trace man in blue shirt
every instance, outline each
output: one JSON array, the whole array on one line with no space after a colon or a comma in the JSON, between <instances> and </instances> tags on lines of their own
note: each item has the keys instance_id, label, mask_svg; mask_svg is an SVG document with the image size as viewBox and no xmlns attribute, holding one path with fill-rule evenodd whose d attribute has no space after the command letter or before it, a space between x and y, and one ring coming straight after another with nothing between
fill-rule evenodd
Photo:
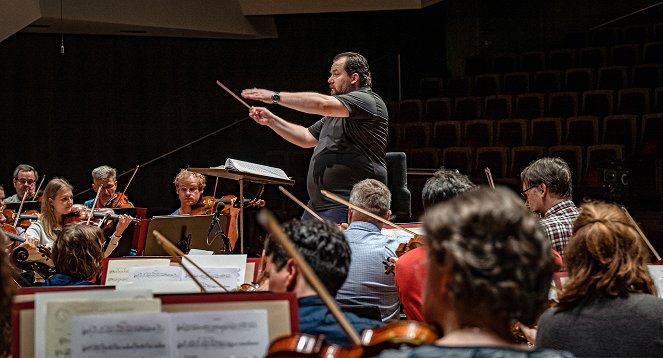
<instances>
[{"instance_id":1,"label":"man in blue shirt","mask_svg":"<svg viewBox=\"0 0 663 358\"><path fill-rule=\"evenodd\" d=\"M298 301L300 332L313 335L324 335L327 344L350 345L350 340L336 319L313 288L305 278L296 262L289 257L281 245L276 241L268 238L265 244L265 273L269 280L269 289L274 292L295 292ZM331 296L334 296L347 277L350 260L350 250L342 232L338 230L336 226L329 222L292 220L283 224L283 230L323 284ZM345 315L358 334L365 329L382 325L382 322L360 317L346 311Z\"/></svg>"},{"instance_id":2,"label":"man in blue shirt","mask_svg":"<svg viewBox=\"0 0 663 358\"><path fill-rule=\"evenodd\" d=\"M379 308L381 319L385 322L389 320L399 319L399 310L400 304L394 280L394 276L385 274L383 263L388 261L389 257L396 257L395 251L398 245L397 241L382 234L382 222L363 213L350 208L348 215L349 226L344 233L352 253L352 258L348 277L336 296L337 301L342 305L372 307ZM350 194L350 203L382 218L388 219L390 215L391 194L386 185L374 179L365 179L355 184Z\"/></svg>"}]
</instances>

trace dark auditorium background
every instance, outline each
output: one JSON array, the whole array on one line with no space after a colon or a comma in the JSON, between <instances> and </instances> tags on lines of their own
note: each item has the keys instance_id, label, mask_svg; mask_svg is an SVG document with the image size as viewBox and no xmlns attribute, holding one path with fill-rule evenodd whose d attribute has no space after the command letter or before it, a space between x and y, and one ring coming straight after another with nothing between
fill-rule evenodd
<instances>
[{"instance_id":1,"label":"dark auditorium background","mask_svg":"<svg viewBox=\"0 0 663 358\"><path fill-rule=\"evenodd\" d=\"M576 179L576 203L583 194L620 202L630 207L658 248L662 230L661 197L663 193L660 136L657 151L641 152L643 116L663 112L660 67L663 62L663 50L650 62L645 62L644 45L663 41L662 5L590 31L593 27L658 3L654 1L491 0L448 0L440 1L395 1L421 4L418 8L274 15L277 37L262 39L224 39L154 36L148 33L82 34L34 29L14 33L0 42L0 115L2 119L4 158L0 163L0 182L12 196L11 172L18 163L29 163L48 178L65 176L75 187L74 194L91 186L90 170L104 163L117 168L120 175L144 163L133 180L127 194L136 205L148 208L148 216L171 213L178 205L172 179L181 168L218 166L229 157L282 167L298 181L292 191L302 200L307 199L304 178L311 151L298 149L247 117L248 110L214 83L218 79L238 94L243 88L258 87L286 91L328 91L326 84L332 57L342 51L358 51L367 57L372 71L374 90L390 103L390 150L406 151L412 168L432 169L444 165L443 148L468 147L473 161L465 172L482 183L483 170L477 172L476 154L481 147L505 147L487 157L491 164L505 152L507 169L496 168L498 182L520 188L511 167L515 147L541 147L545 156L552 145L565 145L567 118L583 115L583 92L605 88L597 87L600 67L623 67L626 77L622 87L608 87L613 93L613 111L597 116L600 131L606 115L635 115L635 141L623 143L622 160L605 161L586 179L588 147L607 143L600 132L595 143L572 143L580 148L580 175ZM498 142L498 122L516 118L516 96L529 93L544 93L544 112L527 119L526 139L517 145ZM619 90L633 87L634 67L645 64L658 65L659 75L648 88L649 105L639 113L620 113ZM435 123L441 120L426 116L426 99L442 97L449 106L447 122L460 121L461 137L455 145L435 142ZM589 68L578 63L582 48L603 47L604 60L591 67L594 76L591 88L569 91L564 80L568 68ZM529 141L532 117L562 117L561 142L541 146ZM491 135L478 145L463 137L467 120L492 119ZM264 197L281 219L299 215L299 210L271 186ZM575 109L563 108L564 116L548 113L551 92L575 92ZM528 72L530 89L509 93L502 87L505 73ZM511 108L499 118L488 118L486 98L508 94ZM478 118L461 118L454 105L460 97L479 97ZM421 214L420 189L426 176L408 176L412 198L413 221ZM549 54L559 49L573 49L574 67L553 69ZM277 114L304 125L311 124L318 118L271 105ZM640 26L648 31L643 41L625 47L624 28ZM616 65L613 47L637 50L636 62ZM559 84L535 89L534 75L558 77ZM216 194L237 193L237 183L221 180ZM405 109L397 111L403 100L415 100L415 112L406 118ZM477 86L477 78L498 78L496 89ZM226 129L175 152L165 155L228 125ZM91 191L75 197L77 204L94 196ZM131 173L119 177L118 191L123 189ZM207 196L212 194L215 179L208 177ZM525 62L526 54L542 63ZM77 3L64 1L65 7Z\"/></svg>"}]
</instances>

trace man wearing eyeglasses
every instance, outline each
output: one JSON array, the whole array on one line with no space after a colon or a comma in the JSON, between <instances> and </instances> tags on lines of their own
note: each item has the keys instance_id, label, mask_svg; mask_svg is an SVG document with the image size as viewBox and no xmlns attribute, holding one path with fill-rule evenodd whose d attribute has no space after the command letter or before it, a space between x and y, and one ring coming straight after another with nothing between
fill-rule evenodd
<instances>
[{"instance_id":1,"label":"man wearing eyeglasses","mask_svg":"<svg viewBox=\"0 0 663 358\"><path fill-rule=\"evenodd\" d=\"M22 201L23 197L27 195L25 199L26 201L35 200L36 181L38 180L38 174L35 168L26 164L19 164L13 172L13 184L16 191L16 194L5 199L5 203L19 203Z\"/></svg>"},{"instance_id":2,"label":"man wearing eyeglasses","mask_svg":"<svg viewBox=\"0 0 663 358\"><path fill-rule=\"evenodd\" d=\"M532 211L541 215L540 222L554 249L564 258L566 247L571 236L574 222L578 216L579 212L572 200L572 180L570 168L566 162L559 158L545 157L532 162L521 172L522 192L527 207Z\"/></svg>"}]
</instances>

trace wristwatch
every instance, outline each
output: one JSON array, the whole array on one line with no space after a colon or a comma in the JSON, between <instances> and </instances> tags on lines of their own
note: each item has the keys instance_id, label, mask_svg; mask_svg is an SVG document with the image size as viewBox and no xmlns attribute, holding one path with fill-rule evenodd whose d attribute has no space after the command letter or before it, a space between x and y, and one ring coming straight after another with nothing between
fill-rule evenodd
<instances>
[{"instance_id":1,"label":"wristwatch","mask_svg":"<svg viewBox=\"0 0 663 358\"><path fill-rule=\"evenodd\" d=\"M280 91L275 91L272 96L271 99L272 97L273 104L278 104L280 101L281 100Z\"/></svg>"}]
</instances>

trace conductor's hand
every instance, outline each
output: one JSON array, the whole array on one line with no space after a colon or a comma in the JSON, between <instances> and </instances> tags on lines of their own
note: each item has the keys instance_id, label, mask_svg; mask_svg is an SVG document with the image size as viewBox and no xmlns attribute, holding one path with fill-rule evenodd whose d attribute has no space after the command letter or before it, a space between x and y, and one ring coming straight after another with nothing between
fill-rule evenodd
<instances>
[{"instance_id":1,"label":"conductor's hand","mask_svg":"<svg viewBox=\"0 0 663 358\"><path fill-rule=\"evenodd\" d=\"M274 93L274 91L270 90L255 88L250 89L244 89L241 93L242 97L247 99L260 101L269 104L273 104L272 96Z\"/></svg>"},{"instance_id":2,"label":"conductor's hand","mask_svg":"<svg viewBox=\"0 0 663 358\"><path fill-rule=\"evenodd\" d=\"M263 107L251 107L249 114L250 117L258 123L262 125L270 125L274 120L275 116L272 112L267 109Z\"/></svg>"}]
</instances>

